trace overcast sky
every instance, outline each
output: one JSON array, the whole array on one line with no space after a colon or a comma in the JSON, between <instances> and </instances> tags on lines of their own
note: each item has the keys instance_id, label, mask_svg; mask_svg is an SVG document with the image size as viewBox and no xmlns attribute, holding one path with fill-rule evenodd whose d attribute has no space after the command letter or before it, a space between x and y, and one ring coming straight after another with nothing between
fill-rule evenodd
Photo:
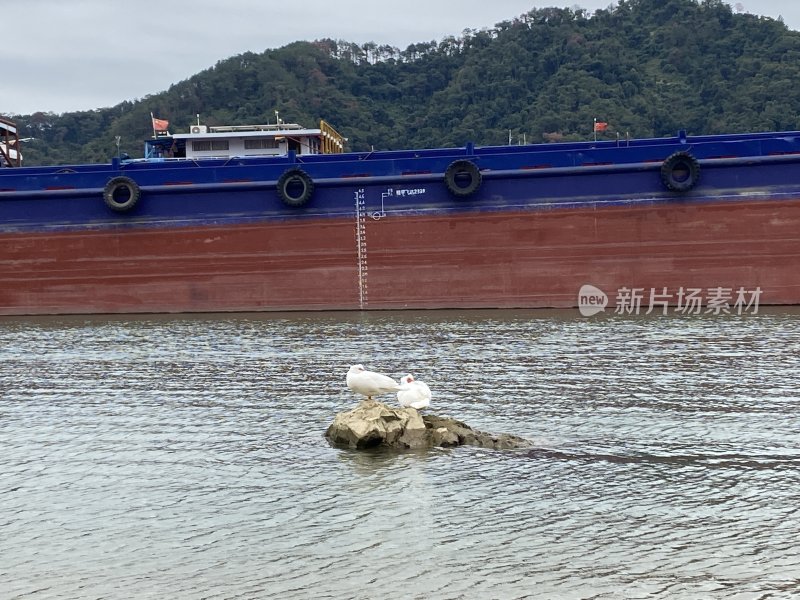
<instances>
[{"instance_id":1,"label":"overcast sky","mask_svg":"<svg viewBox=\"0 0 800 600\"><path fill-rule=\"evenodd\" d=\"M592 11L612 5L612 0L583 0L578 2L522 0L304 0L281 2L265 0L82 0L4 0L0 14L3 42L0 54L0 114L28 114L38 111L59 113L102 108L160 92L226 58L247 51L259 53L294 41L324 38L342 39L359 43L373 41L405 49L411 43L441 39L449 35L459 36L465 28L480 29L515 17L536 7L559 6L582 7ZM800 0L731 0L747 12L782 18L791 29L800 30Z\"/></svg>"}]
</instances>

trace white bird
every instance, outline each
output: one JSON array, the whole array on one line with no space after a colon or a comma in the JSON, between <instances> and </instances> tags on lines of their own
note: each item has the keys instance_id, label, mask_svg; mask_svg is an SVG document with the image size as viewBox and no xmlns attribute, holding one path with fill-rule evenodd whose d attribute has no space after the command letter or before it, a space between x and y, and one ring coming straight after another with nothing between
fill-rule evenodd
<instances>
[{"instance_id":1,"label":"white bird","mask_svg":"<svg viewBox=\"0 0 800 600\"><path fill-rule=\"evenodd\" d=\"M361 364L350 366L346 379L347 387L357 393L365 396L371 401L373 396L394 392L400 390L400 385L393 379L385 375L379 373L366 370Z\"/></svg>"},{"instance_id":2,"label":"white bird","mask_svg":"<svg viewBox=\"0 0 800 600\"><path fill-rule=\"evenodd\" d=\"M397 394L398 400L401 406L414 408L418 410L429 407L431 398L431 391L429 387L425 382L414 379L413 375L409 374L401 378L401 387Z\"/></svg>"}]
</instances>

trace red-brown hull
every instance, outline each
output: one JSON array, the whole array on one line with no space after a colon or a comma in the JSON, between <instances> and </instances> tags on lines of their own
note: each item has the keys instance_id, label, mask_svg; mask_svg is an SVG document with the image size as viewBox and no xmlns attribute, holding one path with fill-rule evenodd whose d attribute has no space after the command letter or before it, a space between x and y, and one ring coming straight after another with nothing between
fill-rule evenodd
<instances>
[{"instance_id":1,"label":"red-brown hull","mask_svg":"<svg viewBox=\"0 0 800 600\"><path fill-rule=\"evenodd\" d=\"M406 308L422 302L425 306L480 307L575 307L580 287L590 283L612 294L623 287L647 290L729 287L761 288L761 304L796 304L800 302L800 202L755 201L682 206L674 204L645 207L615 207L594 211L578 210L465 216L454 222L429 220L422 226L405 226L399 222L381 224L383 229L369 236L369 305L378 308Z\"/></svg>"},{"instance_id":2,"label":"red-brown hull","mask_svg":"<svg viewBox=\"0 0 800 600\"><path fill-rule=\"evenodd\" d=\"M574 307L582 285L591 284L612 293L621 288L663 289L728 287L761 288L761 304L800 304L800 201L749 201L677 204L545 211L483 212L435 216L388 216L379 220L365 219L363 253L359 258L355 218L291 221L218 227L9 234L0 237L0 314L59 314L437 308L503 308Z\"/></svg>"}]
</instances>

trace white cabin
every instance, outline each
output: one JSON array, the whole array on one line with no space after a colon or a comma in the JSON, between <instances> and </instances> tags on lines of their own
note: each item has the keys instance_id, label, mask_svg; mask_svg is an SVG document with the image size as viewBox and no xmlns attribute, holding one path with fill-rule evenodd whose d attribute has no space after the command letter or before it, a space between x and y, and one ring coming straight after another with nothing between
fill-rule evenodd
<instances>
[{"instance_id":1,"label":"white cabin","mask_svg":"<svg viewBox=\"0 0 800 600\"><path fill-rule=\"evenodd\" d=\"M179 158L184 159L200 159L286 155L291 151L298 155L343 153L345 140L333 127L321 120L319 128L313 129L305 128L300 125L282 122L264 125L220 126L192 125L188 133L173 134L165 133L145 142L145 159Z\"/></svg>"}]
</instances>

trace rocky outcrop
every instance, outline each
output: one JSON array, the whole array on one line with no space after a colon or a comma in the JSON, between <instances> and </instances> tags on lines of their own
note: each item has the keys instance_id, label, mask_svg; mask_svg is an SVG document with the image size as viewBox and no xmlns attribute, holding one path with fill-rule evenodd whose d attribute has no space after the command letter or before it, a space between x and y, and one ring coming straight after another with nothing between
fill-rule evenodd
<instances>
[{"instance_id":1,"label":"rocky outcrop","mask_svg":"<svg viewBox=\"0 0 800 600\"><path fill-rule=\"evenodd\" d=\"M528 440L511 434L494 435L476 430L462 422L451 418L431 415L422 415L414 408L397 408L372 400L364 400L354 409L337 414L324 435L332 445L358 449L374 448L379 446L400 449L412 449L469 445L497 449L527 448L532 445Z\"/></svg>"}]
</instances>

